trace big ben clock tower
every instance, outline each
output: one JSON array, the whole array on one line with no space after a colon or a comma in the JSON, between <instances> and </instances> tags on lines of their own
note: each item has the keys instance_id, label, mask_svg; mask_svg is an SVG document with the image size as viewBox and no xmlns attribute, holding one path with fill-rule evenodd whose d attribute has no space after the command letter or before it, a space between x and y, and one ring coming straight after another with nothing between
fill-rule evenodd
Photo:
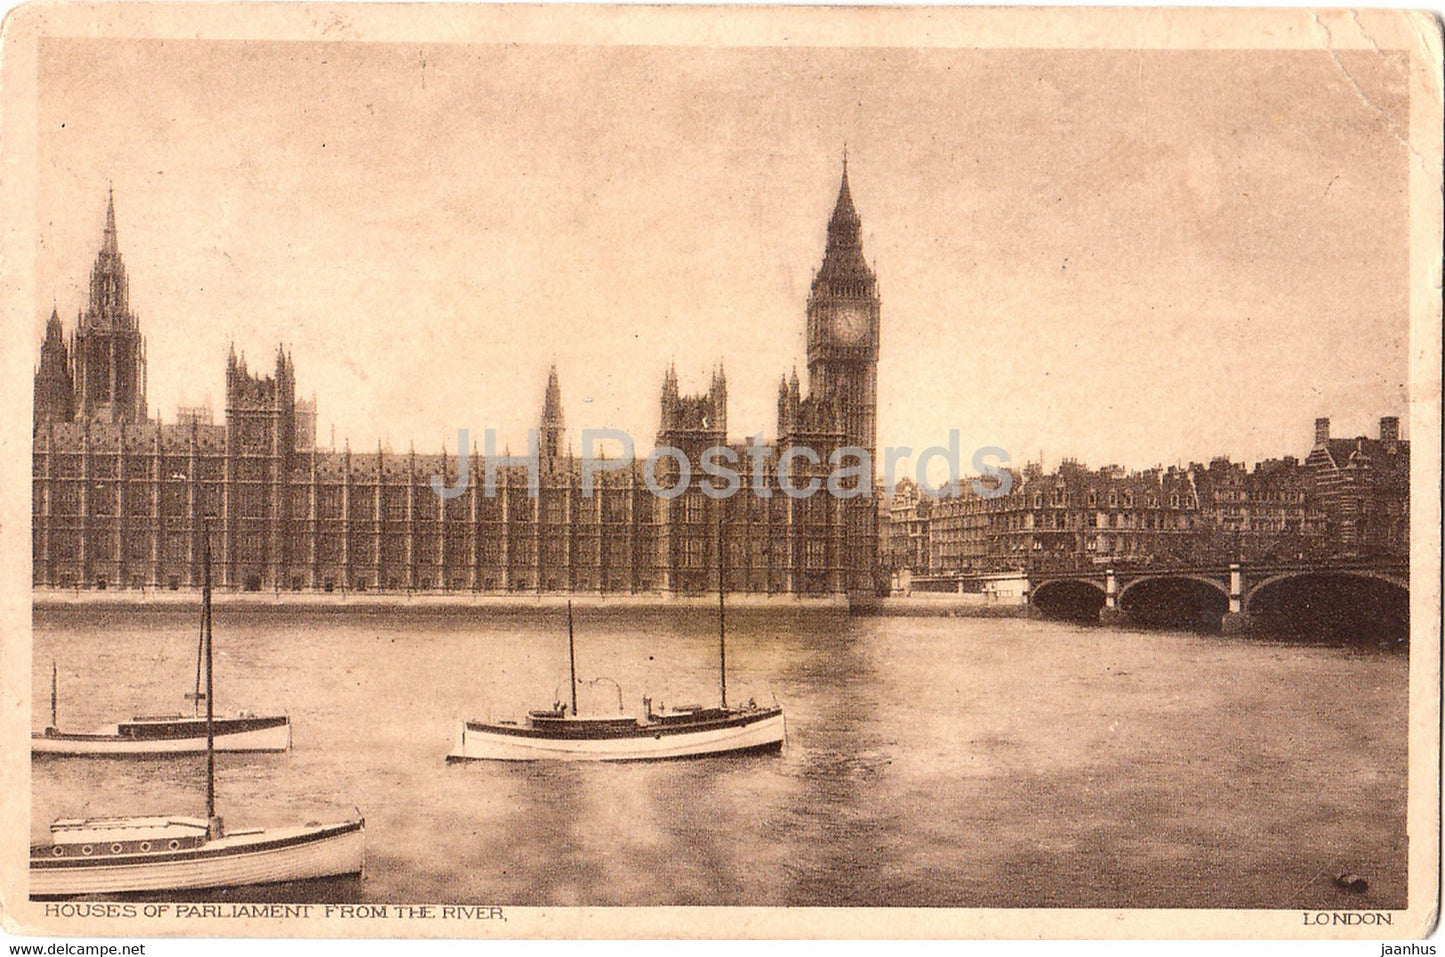
<instances>
[{"instance_id":1,"label":"big ben clock tower","mask_svg":"<svg viewBox=\"0 0 1445 957\"><path fill-rule=\"evenodd\" d=\"M813 281L807 305L807 354L811 395L838 403L845 444L866 450L868 465L861 495L843 501L845 533L845 578L849 593L871 593L877 554L876 504L872 497L876 445L877 367L880 327L880 303L875 276L864 259L860 236L861 224L850 193L845 156L838 197L828 226L825 255Z\"/></svg>"}]
</instances>

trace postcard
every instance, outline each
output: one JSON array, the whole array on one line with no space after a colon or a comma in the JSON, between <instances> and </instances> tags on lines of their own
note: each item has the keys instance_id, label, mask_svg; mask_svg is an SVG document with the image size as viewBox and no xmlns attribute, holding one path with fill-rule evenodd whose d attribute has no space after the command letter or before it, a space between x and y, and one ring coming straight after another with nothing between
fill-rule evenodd
<instances>
[{"instance_id":1,"label":"postcard","mask_svg":"<svg viewBox=\"0 0 1445 957\"><path fill-rule=\"evenodd\" d=\"M4 683L0 907L7 932L63 937L1211 937L1408 940L1431 932L1440 896L1441 28L1431 15L1385 11L686 6L54 3L18 6L3 24L4 479L0 483Z\"/></svg>"}]
</instances>

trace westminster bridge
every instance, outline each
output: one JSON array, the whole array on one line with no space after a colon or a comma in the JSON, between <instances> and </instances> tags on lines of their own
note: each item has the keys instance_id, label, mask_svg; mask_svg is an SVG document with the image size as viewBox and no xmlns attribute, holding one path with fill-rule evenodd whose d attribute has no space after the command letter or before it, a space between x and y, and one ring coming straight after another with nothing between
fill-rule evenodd
<instances>
[{"instance_id":1,"label":"westminster bridge","mask_svg":"<svg viewBox=\"0 0 1445 957\"><path fill-rule=\"evenodd\" d=\"M1021 572L1023 596L1031 610L1041 616L1102 623L1201 628L1239 634L1256 630L1276 633L1345 634L1368 639L1379 636L1402 641L1408 632L1409 567L1406 558L1386 558L1291 562L1209 562L1163 565L1036 566ZM948 576L962 590L972 590L980 583L1000 578L996 574Z\"/></svg>"}]
</instances>

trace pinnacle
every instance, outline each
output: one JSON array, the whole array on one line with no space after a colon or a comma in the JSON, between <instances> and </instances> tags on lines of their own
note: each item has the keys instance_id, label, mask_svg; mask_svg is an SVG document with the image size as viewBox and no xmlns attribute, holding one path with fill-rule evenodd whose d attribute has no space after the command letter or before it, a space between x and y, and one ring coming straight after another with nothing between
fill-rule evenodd
<instances>
[{"instance_id":1,"label":"pinnacle","mask_svg":"<svg viewBox=\"0 0 1445 957\"><path fill-rule=\"evenodd\" d=\"M544 400L542 419L544 423L552 423L560 425L562 421L562 415L560 389L557 372L557 368L554 363L550 368Z\"/></svg>"},{"instance_id":2,"label":"pinnacle","mask_svg":"<svg viewBox=\"0 0 1445 957\"><path fill-rule=\"evenodd\" d=\"M102 251L113 255L118 252L118 244L113 191L113 186L108 188L108 197L105 229Z\"/></svg>"},{"instance_id":3,"label":"pinnacle","mask_svg":"<svg viewBox=\"0 0 1445 957\"><path fill-rule=\"evenodd\" d=\"M836 234L847 231L849 238L856 239L856 232L861 223L852 199L847 170L847 161L845 155L838 196L828 229L831 238Z\"/></svg>"}]
</instances>

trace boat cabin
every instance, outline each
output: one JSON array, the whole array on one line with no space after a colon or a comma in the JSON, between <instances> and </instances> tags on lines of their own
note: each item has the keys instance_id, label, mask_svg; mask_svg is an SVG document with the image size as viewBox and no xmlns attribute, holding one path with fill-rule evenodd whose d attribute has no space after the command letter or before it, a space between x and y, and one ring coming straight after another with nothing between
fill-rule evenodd
<instances>
[{"instance_id":1,"label":"boat cabin","mask_svg":"<svg viewBox=\"0 0 1445 957\"><path fill-rule=\"evenodd\" d=\"M162 853L198 848L207 841L208 825L205 819L166 817L141 817L136 818L84 819L60 819L50 825L52 844L31 846L31 857L61 858L66 857L88 858L130 854Z\"/></svg>"}]
</instances>

